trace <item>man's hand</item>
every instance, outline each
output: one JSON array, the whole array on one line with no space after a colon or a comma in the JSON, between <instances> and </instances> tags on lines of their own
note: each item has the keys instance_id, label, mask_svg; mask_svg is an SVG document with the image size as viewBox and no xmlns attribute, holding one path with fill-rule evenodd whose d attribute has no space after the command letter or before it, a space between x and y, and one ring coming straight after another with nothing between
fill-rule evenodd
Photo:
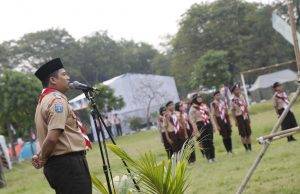
<instances>
[{"instance_id":1,"label":"man's hand","mask_svg":"<svg viewBox=\"0 0 300 194\"><path fill-rule=\"evenodd\" d=\"M32 165L37 169L39 169L43 167L45 162L44 163L44 159L43 161L39 156L40 155L33 155L32 160Z\"/></svg>"}]
</instances>

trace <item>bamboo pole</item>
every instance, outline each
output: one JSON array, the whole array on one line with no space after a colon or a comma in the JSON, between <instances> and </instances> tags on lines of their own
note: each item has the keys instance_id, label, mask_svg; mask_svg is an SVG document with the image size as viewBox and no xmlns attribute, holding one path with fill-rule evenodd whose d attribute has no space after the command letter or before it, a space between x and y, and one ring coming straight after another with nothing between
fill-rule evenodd
<instances>
[{"instance_id":1,"label":"bamboo pole","mask_svg":"<svg viewBox=\"0 0 300 194\"><path fill-rule=\"evenodd\" d=\"M291 132L286 134L280 135L273 138L272 141L278 140L292 135L300 132L299 130L297 131Z\"/></svg>"},{"instance_id":2,"label":"bamboo pole","mask_svg":"<svg viewBox=\"0 0 300 194\"><path fill-rule=\"evenodd\" d=\"M250 105L249 98L246 86L244 77L243 73L239 74L241 75L241 78L242 82L245 95L246 102L249 107Z\"/></svg>"},{"instance_id":3,"label":"bamboo pole","mask_svg":"<svg viewBox=\"0 0 300 194\"><path fill-rule=\"evenodd\" d=\"M289 61L282 63L272 65L264 67L262 67L254 69L248 70L241 72L243 74L252 73L258 71L265 70L271 68L283 66L289 64L296 62L295 60L290 60L292 61Z\"/></svg>"},{"instance_id":4,"label":"bamboo pole","mask_svg":"<svg viewBox=\"0 0 300 194\"><path fill-rule=\"evenodd\" d=\"M271 134L257 138L257 140L262 141L269 139L271 139L277 136L283 135L288 133L295 132L299 131L300 129L299 125L298 127L296 127L289 129L281 131Z\"/></svg>"},{"instance_id":5,"label":"bamboo pole","mask_svg":"<svg viewBox=\"0 0 300 194\"><path fill-rule=\"evenodd\" d=\"M291 0L287 0L288 2L288 9L290 22L292 33L293 40L294 44L294 50L296 59L296 63L298 68L298 80L300 77L300 59L299 44L297 36L296 25L294 14L293 8L294 10L293 2Z\"/></svg>"},{"instance_id":6,"label":"bamboo pole","mask_svg":"<svg viewBox=\"0 0 300 194\"><path fill-rule=\"evenodd\" d=\"M263 147L257 157L255 161L251 167L248 171L242 182L239 187L236 193L237 194L241 194L245 190L246 186L254 172L259 164L261 160L268 148L270 144L271 143L266 141L263 145ZM292 99L290 103L279 118L273 128L271 132L271 134L275 133L279 128L282 122L290 110L291 106L295 103L300 92L300 86L298 86L295 96Z\"/></svg>"}]
</instances>

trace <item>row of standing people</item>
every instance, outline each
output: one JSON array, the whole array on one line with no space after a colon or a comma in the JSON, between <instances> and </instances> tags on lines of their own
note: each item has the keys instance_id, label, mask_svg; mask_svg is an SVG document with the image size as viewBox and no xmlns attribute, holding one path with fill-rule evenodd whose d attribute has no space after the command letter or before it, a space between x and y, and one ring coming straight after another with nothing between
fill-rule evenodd
<instances>
[{"instance_id":1,"label":"row of standing people","mask_svg":"<svg viewBox=\"0 0 300 194\"><path fill-rule=\"evenodd\" d=\"M210 104L210 107L204 102L200 94L194 94L189 105L182 101L175 104L171 101L167 103L165 107L161 107L159 112L158 125L161 132L163 143L169 158L175 153L179 151L187 140L195 136L201 148L202 154L212 163L215 159L215 150L213 140L213 132L217 130L222 137L224 146L227 152L228 153L232 153L232 141L231 137L232 131L232 125L229 116L229 109L231 110L233 119L237 128L243 145L246 151L252 151L251 140L251 122L248 107L246 100L242 94L240 86L236 83L230 90L233 95L232 99L230 101L230 108L228 104L229 101L221 95L220 91L215 92L213 96L213 100ZM283 113L290 103L287 95L281 83L275 82L273 85L274 96L273 97L273 104L278 117ZM282 130L286 130L298 126L296 119L292 111L289 110L281 125ZM189 160L189 162L195 162L195 151L193 151ZM292 135L287 137L288 142L294 141L296 140Z\"/></svg>"},{"instance_id":2,"label":"row of standing people","mask_svg":"<svg viewBox=\"0 0 300 194\"><path fill-rule=\"evenodd\" d=\"M225 100L223 100L219 91L214 93L213 101L209 104L211 105L206 104L200 94L193 95L190 104L188 104L182 101L175 104L171 101L167 103L165 107L161 107L159 112L158 125L161 132L163 143L169 158L174 153L178 152L183 146L185 141L195 136L198 143L201 148L202 154L206 157L209 162L215 161L215 149L213 139L213 135L214 131L218 131L222 137L224 146L228 153L232 153L232 142L231 138L232 128L231 122L229 116L229 108ZM245 98L244 98L238 85L235 85L230 89L234 96L231 101L231 108L234 120L239 130L239 134L246 151L251 151L251 134L250 119L247 104ZM195 152L193 152L189 161L194 163L195 159Z\"/></svg>"},{"instance_id":3,"label":"row of standing people","mask_svg":"<svg viewBox=\"0 0 300 194\"><path fill-rule=\"evenodd\" d=\"M105 116L104 118L104 122L106 126L109 133L113 136L122 136L123 132L122 133L121 119L117 116L119 115L115 114L111 117ZM113 133L113 125L116 131L116 133Z\"/></svg>"}]
</instances>

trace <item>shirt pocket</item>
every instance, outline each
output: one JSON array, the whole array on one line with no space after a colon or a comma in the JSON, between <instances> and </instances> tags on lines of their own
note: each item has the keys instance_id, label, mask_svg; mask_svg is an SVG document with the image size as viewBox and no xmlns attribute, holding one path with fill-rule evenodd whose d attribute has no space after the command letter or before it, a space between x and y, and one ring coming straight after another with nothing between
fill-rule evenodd
<instances>
[{"instance_id":1,"label":"shirt pocket","mask_svg":"<svg viewBox=\"0 0 300 194\"><path fill-rule=\"evenodd\" d=\"M77 127L75 128L79 127L77 125L77 118L76 114L72 111L70 109L70 111L67 118L67 124L72 127Z\"/></svg>"}]
</instances>

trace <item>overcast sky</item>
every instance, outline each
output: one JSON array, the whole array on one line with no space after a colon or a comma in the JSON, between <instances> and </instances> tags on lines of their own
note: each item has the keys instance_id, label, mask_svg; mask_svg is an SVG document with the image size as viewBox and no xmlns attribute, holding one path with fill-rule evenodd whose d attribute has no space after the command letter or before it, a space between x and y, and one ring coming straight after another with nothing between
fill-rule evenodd
<instances>
[{"instance_id":1,"label":"overcast sky","mask_svg":"<svg viewBox=\"0 0 300 194\"><path fill-rule=\"evenodd\" d=\"M84 36L89 35L96 31L107 30L109 34L115 39L125 38L126 39L132 39L136 41L144 41L154 45L156 48L162 42L167 34L175 34L178 28L178 22L182 14L193 4L205 1L206 0L1 0L0 5L0 18L1 23L0 36L0 42L7 40L20 38L23 34L51 28L65 28L74 38L78 39ZM269 3L274 0L248 0L258 2Z\"/></svg>"}]
</instances>

